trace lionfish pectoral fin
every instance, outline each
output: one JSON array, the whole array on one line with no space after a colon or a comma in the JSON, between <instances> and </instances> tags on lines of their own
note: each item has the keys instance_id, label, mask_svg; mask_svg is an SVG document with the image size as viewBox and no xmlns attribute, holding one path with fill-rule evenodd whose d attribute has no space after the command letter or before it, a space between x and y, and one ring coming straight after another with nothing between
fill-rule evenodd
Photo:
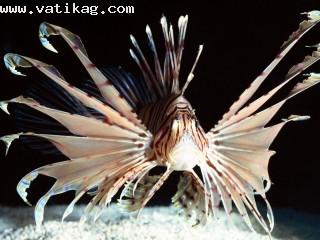
<instances>
[{"instance_id":1,"label":"lionfish pectoral fin","mask_svg":"<svg viewBox=\"0 0 320 240\"><path fill-rule=\"evenodd\" d=\"M123 184L128 180L145 169L155 165L152 161L148 161L141 153L132 154L122 153L114 154L104 154L74 159L45 166L37 169L26 175L19 183L17 187L17 191L23 200L28 203L26 190L28 189L31 183L39 174L52 177L56 179L55 183L52 187L37 203L35 209L35 216L37 225L41 225L43 218L44 208L50 197L62 193L69 191L76 191L75 199L69 205L63 214L62 221L71 213L76 202L93 187L98 186L96 193L89 205L87 206L85 214L90 215L93 208L100 209L110 202L112 198ZM100 212L93 214L99 216Z\"/></svg>"},{"instance_id":2,"label":"lionfish pectoral fin","mask_svg":"<svg viewBox=\"0 0 320 240\"><path fill-rule=\"evenodd\" d=\"M126 182L131 181L139 176L140 173L155 166L155 163L152 161L146 161L146 162L132 166L129 168L122 171L119 171L116 175L112 175L106 178L100 183L98 184L96 194L92 199L85 209L85 212L80 221L84 222L88 220L93 220L94 222L98 219L101 214L103 209L110 204L113 197Z\"/></svg>"},{"instance_id":3,"label":"lionfish pectoral fin","mask_svg":"<svg viewBox=\"0 0 320 240\"><path fill-rule=\"evenodd\" d=\"M127 183L124 189L121 197L119 201L119 205L129 212L137 212L138 217L141 211L148 202L153 196L155 193L163 184L172 172L172 170L168 168L163 175L153 175L145 174L139 178L138 178L136 182L131 182ZM124 196L127 199L123 199Z\"/></svg>"},{"instance_id":4,"label":"lionfish pectoral fin","mask_svg":"<svg viewBox=\"0 0 320 240\"><path fill-rule=\"evenodd\" d=\"M242 107L246 105L250 99L265 80L273 70L285 56L292 48L301 38L305 34L320 22L319 17L311 13L317 11L309 12L308 19L301 22L298 30L293 32L289 37L287 41L285 41L281 47L280 52L276 57L260 75L251 83L249 88L244 91L240 96L238 101L234 102L227 113L225 113L220 121L215 126L216 130L224 127L234 123L237 118L242 114L239 113L246 111L248 107L244 107L241 111L239 111ZM266 96L263 96L250 104L251 111L256 111L259 107L292 79L314 63L319 60L319 45L316 45L317 50L312 53L312 55L306 56L302 62L295 65L290 69L284 81L278 86L274 89L269 92ZM255 107L251 105L256 105Z\"/></svg>"},{"instance_id":5,"label":"lionfish pectoral fin","mask_svg":"<svg viewBox=\"0 0 320 240\"><path fill-rule=\"evenodd\" d=\"M293 115L278 124L268 127L261 126L250 129L256 124L266 122L270 117L268 113L275 110L271 107L257 114L238 123L238 129L235 125L235 133L230 129L214 134L210 132L207 135L211 142L206 165L206 170L209 177L207 177L209 183L215 184L220 195L223 204L227 213L231 211L230 199L234 202L240 214L251 230L255 230L248 215L248 211L252 214L267 233L270 234L274 226L274 219L271 207L266 198L266 192L270 189L271 183L268 172L268 166L270 158L274 155L274 151L269 150L269 147L284 125L291 121L305 120L309 117L303 116ZM260 213L255 200L256 195L260 195L266 204L268 225Z\"/></svg>"},{"instance_id":6,"label":"lionfish pectoral fin","mask_svg":"<svg viewBox=\"0 0 320 240\"><path fill-rule=\"evenodd\" d=\"M38 60L23 56L18 54L7 53L4 58L6 66L12 73L16 74L21 75L16 69L17 67L26 68L34 67L36 68L50 79L61 87L69 94L73 97L81 102L85 106L91 108L104 115L106 121L112 124L117 125L128 130L141 134L143 133L149 135L148 131L143 127L138 126L108 105L95 98L90 96L85 92L73 86L66 82L64 78L54 66L45 63ZM0 106L4 111L7 111L7 105L9 101L4 101Z\"/></svg>"},{"instance_id":7,"label":"lionfish pectoral fin","mask_svg":"<svg viewBox=\"0 0 320 240\"><path fill-rule=\"evenodd\" d=\"M210 215L212 207L211 203L205 201L206 197L206 193L201 181L193 173L189 172L183 172L180 178L177 189L177 193L173 196L172 201L173 205L181 210L181 211L186 217L192 221L192 226L202 225L206 224L207 220ZM209 209L210 211L205 210Z\"/></svg>"},{"instance_id":8,"label":"lionfish pectoral fin","mask_svg":"<svg viewBox=\"0 0 320 240\"><path fill-rule=\"evenodd\" d=\"M230 127L218 133L209 132L207 135L211 143L208 155L206 166L209 181L216 185L227 214L231 211L230 199L234 202L238 210L245 222L251 230L255 230L248 215L248 210L256 219L269 235L274 226L274 220L272 210L265 194L271 186L271 183L268 172L268 166L270 158L275 152L268 149L274 139L285 124L291 121L306 120L308 116L301 116L293 115L278 124L268 127L263 127L270 119L270 114L274 115L281 105L277 104L269 108L243 120ZM266 204L267 210L268 225L261 215L259 210L255 201L255 195L260 195Z\"/></svg>"},{"instance_id":9,"label":"lionfish pectoral fin","mask_svg":"<svg viewBox=\"0 0 320 240\"><path fill-rule=\"evenodd\" d=\"M319 17L309 14L309 19L304 21L299 25L299 29L291 35L287 41L282 45L280 52L273 62L265 69L241 95L238 101L235 102L215 127L210 130L207 134L210 144L207 161L204 165L206 170L207 186L212 182L216 185L219 192L226 211L231 211L231 206L230 201L234 202L243 219L250 229L255 231L247 213L251 213L267 233L270 234L274 226L274 220L272 210L269 203L266 198L266 193L270 187L271 183L268 172L269 159L276 152L269 150L269 147L279 132L285 124L291 121L305 120L309 117L303 116L293 115L279 123L268 127L265 127L287 100L320 82L320 75L315 73L307 74L307 78L295 85L286 98L267 108L261 110L261 107L279 91L283 87L293 79L320 59L320 50L319 45L316 45L316 50L310 55L308 55L299 63L290 68L284 80L277 86L272 89L266 94L250 102L249 101L252 96L275 67L301 37L315 25L320 22ZM268 224L261 215L255 201L255 195L260 195L266 203Z\"/></svg>"},{"instance_id":10,"label":"lionfish pectoral fin","mask_svg":"<svg viewBox=\"0 0 320 240\"><path fill-rule=\"evenodd\" d=\"M65 41L72 49L87 71L98 88L101 94L107 102L115 108L118 112L122 114L128 119L136 124L143 129L145 129L145 127L141 122L137 115L133 110L129 103L121 96L117 90L98 68L93 64L89 58L85 48L79 36L74 34L68 30L58 26L44 22L40 26L39 30L39 34L40 40L44 47L52 51L56 52L52 45L48 42L47 38L52 35L58 35L62 37Z\"/></svg>"},{"instance_id":11,"label":"lionfish pectoral fin","mask_svg":"<svg viewBox=\"0 0 320 240\"><path fill-rule=\"evenodd\" d=\"M67 83L64 78L55 67L37 60L16 54L6 54L5 59L6 66L13 74L24 75L15 68L20 67L24 68L35 67L68 94L67 97L77 101L77 106L81 107L75 113L64 109L60 110L51 105L47 106L32 98L18 97L9 101L1 102L0 107L7 112L7 104L11 102L26 106L45 114L62 125L69 131L67 135L48 134L28 132L22 134L24 136L39 137L47 140L57 147L69 160L49 165L36 169L24 177L17 186L17 190L22 199L27 202L27 190L32 182L39 174L55 178L56 182L48 192L37 203L35 209L36 224L40 226L43 220L44 208L50 197L71 190L76 192L75 198L66 209L62 217L63 221L72 211L76 202L93 187L97 187L94 197L86 209L85 215L92 215L95 220L100 214L103 207L110 203L112 198L123 184L142 171L156 164L146 156L152 135L140 121L131 107L106 78L90 61L80 40L77 36L66 30L50 24L42 24L40 31L40 36L42 43L47 44L45 37L54 34L60 34L73 49L82 62L96 84L105 100L103 101L93 97L89 94ZM14 139L21 135L16 135L1 137L8 147ZM99 115L91 115L92 110L97 111ZM81 113L82 108L87 110ZM50 44L49 49L53 50Z\"/></svg>"}]
</instances>

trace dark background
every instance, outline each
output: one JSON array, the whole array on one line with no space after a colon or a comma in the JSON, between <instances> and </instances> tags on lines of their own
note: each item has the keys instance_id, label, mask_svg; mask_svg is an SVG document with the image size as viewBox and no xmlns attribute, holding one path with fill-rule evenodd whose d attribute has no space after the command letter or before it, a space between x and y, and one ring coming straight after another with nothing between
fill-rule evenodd
<instances>
[{"instance_id":1,"label":"dark background","mask_svg":"<svg viewBox=\"0 0 320 240\"><path fill-rule=\"evenodd\" d=\"M158 48L162 47L162 34L159 22L162 12L175 24L181 14L189 14L189 21L186 44L184 53L181 80L184 81L194 59L199 44L204 44L204 51L195 73L195 78L189 87L186 95L196 110L199 120L206 130L210 129L239 95L276 55L280 46L303 18L299 13L320 8L320 3L316 1L297 0L291 1L266 0L244 1L195 1L172 1L168 3L161 1L150 1L128 0L123 3L135 6L136 13L129 15L105 15L101 16L77 15L0 15L1 36L0 41L0 56L10 51L39 59L56 66L67 80L74 83L82 80L86 74L80 63L62 40L52 37L52 41L61 54L57 55L43 48L38 39L38 26L44 20L64 27L81 36L91 59L99 66L121 65L138 76L139 71L127 53L130 46L129 34L134 34L146 51L145 24L150 24L157 42ZM276 207L287 207L320 213L319 158L320 110L318 106L320 99L320 86L317 86L288 102L275 118L274 122L293 114L311 115L311 120L288 124L280 133L271 148L278 153L271 158L269 167L271 179L274 183L268 194L271 204ZM11 148L7 157L4 156L4 144L0 145L1 170L0 179L0 205L20 205L24 204L15 191L16 184L27 173L37 167L66 158L52 156L38 152L16 140ZM262 87L259 93L264 93L281 81L290 66L302 60L305 55L311 51L303 46L320 42L320 26L317 26L298 43ZM12 75L0 63L0 100L16 97L33 84L32 80L40 76L36 71L31 71L31 77L24 78ZM178 177L174 174L151 202L154 204L168 204L175 190ZM32 184L30 198L33 203L47 190L53 181L41 177ZM16 132L14 120L0 111L0 135ZM72 193L68 193L55 197L49 203L64 203L72 198ZM319 72L320 63L308 70ZM94 1L102 5L113 2L105 1ZM95 4L93 0L85 4ZM285 91L277 97L285 96ZM299 77L294 82L303 78Z\"/></svg>"}]
</instances>

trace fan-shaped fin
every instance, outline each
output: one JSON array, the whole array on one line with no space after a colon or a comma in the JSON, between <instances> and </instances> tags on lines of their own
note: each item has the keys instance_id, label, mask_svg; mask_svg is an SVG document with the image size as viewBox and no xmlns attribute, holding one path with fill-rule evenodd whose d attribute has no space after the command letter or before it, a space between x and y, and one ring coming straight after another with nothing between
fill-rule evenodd
<instances>
[{"instance_id":1,"label":"fan-shaped fin","mask_svg":"<svg viewBox=\"0 0 320 240\"><path fill-rule=\"evenodd\" d=\"M15 69L18 67L35 67L73 96L81 102L87 107L94 109L104 115L111 123L120 125L120 126L139 133L143 133L148 134L144 127L140 127L129 121L124 117L107 105L103 103L95 98L89 96L84 92L77 88L69 84L65 81L63 77L55 67L31 58L26 57L16 54L6 54L4 58L7 68L12 72L16 74L23 75Z\"/></svg>"},{"instance_id":2,"label":"fan-shaped fin","mask_svg":"<svg viewBox=\"0 0 320 240\"><path fill-rule=\"evenodd\" d=\"M9 101L12 102L24 104L45 114L51 117L59 122L64 126L72 133L76 135L88 136L93 137L109 137L113 138L116 137L138 139L143 139L143 137L135 133L119 127L108 122L82 116L81 115L73 114L49 108L42 106L32 99L27 99L23 97L18 97Z\"/></svg>"},{"instance_id":3,"label":"fan-shaped fin","mask_svg":"<svg viewBox=\"0 0 320 240\"><path fill-rule=\"evenodd\" d=\"M231 106L229 110L218 123L215 127L216 129L224 127L230 124L231 117L238 116L234 114L236 114L241 107L245 105L252 96L271 72L289 51L297 42L300 38L320 21L319 17L311 13L308 15L309 19L304 21L300 23L298 30L292 34L289 38L282 46L280 52L277 56L265 70L251 83L250 87L243 92L240 96L238 101L237 101ZM295 76L304 70L311 65L316 61L319 60L318 48L314 56L307 56L302 63L299 64L290 69L289 73L286 79L283 84L278 87L279 89ZM269 92L266 100L264 100L260 106L278 90L274 90L274 93L271 94L272 91Z\"/></svg>"},{"instance_id":4,"label":"fan-shaped fin","mask_svg":"<svg viewBox=\"0 0 320 240\"><path fill-rule=\"evenodd\" d=\"M147 169L149 169L157 165L157 163L153 161L144 162L140 161L133 166L129 166L125 168L118 172L118 178L114 179L114 181L110 181L107 179L100 183L98 187L99 191L95 197L90 201L85 210L85 214L81 220L82 222L88 220L86 219L91 219L96 220L100 215L103 208L110 203L112 197L120 188L125 182L129 182L133 181L143 172Z\"/></svg>"},{"instance_id":5,"label":"fan-shaped fin","mask_svg":"<svg viewBox=\"0 0 320 240\"><path fill-rule=\"evenodd\" d=\"M306 56L302 62L298 64L297 64L290 69L284 81L276 87L274 88L266 94L260 97L239 111L239 112L232 116L222 124L214 129L217 131L224 128L229 126L236 122L237 122L249 116L255 112L257 110L265 103L277 92L291 80L296 76L316 62L320 59L320 48L316 48L318 49L312 53L312 56ZM294 95L290 94L286 100L292 97ZM313 78L317 78L317 76L313 74Z\"/></svg>"},{"instance_id":6,"label":"fan-shaped fin","mask_svg":"<svg viewBox=\"0 0 320 240\"><path fill-rule=\"evenodd\" d=\"M112 182L125 178L127 171L136 166L143 164L147 159L144 158L144 152L135 152L133 151L128 153L114 153L86 156L88 157L78 158L41 167L33 171L24 177L19 183L17 187L17 190L20 196L27 202L27 195L26 190L29 188L31 181L35 179L39 174L48 176L58 179L48 193L43 196L38 202L36 206L35 213L36 221L37 225L41 224L43 217L43 210L46 203L51 196L75 189L77 193L75 200L71 204L71 206L64 215L65 218L72 209L72 205L86 192L92 187L104 181ZM102 191L100 188L98 194Z\"/></svg>"},{"instance_id":7,"label":"fan-shaped fin","mask_svg":"<svg viewBox=\"0 0 320 240\"><path fill-rule=\"evenodd\" d=\"M230 148L238 146L245 146L251 149L258 150L256 149L264 150L269 148L275 137L286 122L283 122L276 125L266 128L256 128L256 129L227 135L214 137L215 144L217 149L222 149L230 147Z\"/></svg>"},{"instance_id":8,"label":"fan-shaped fin","mask_svg":"<svg viewBox=\"0 0 320 240\"><path fill-rule=\"evenodd\" d=\"M25 136L33 136L43 138L48 140L57 147L57 149L65 155L70 158L76 158L95 155L98 154L110 154L123 153L144 150L148 148L148 142L135 140L116 138L107 138L88 137L74 136L56 135L48 134L26 133L21 133L19 134L11 135L2 137L5 139L9 139L14 140L14 138L17 138L22 135Z\"/></svg>"},{"instance_id":9,"label":"fan-shaped fin","mask_svg":"<svg viewBox=\"0 0 320 240\"><path fill-rule=\"evenodd\" d=\"M271 186L271 182L268 173L268 165L270 157L275 153L268 150L274 139L285 124L290 121L295 121L308 119L308 116L301 116L293 115L276 125L265 128L265 126L278 111L285 102L294 96L314 85L320 82L320 75L315 73L308 74L308 78L295 85L286 98L270 107L252 115L257 110L283 86L293 78L307 68L320 59L319 48L311 56L307 56L302 63L296 65L291 68L282 84L274 88L270 92L254 101L246 107L218 124L219 125L208 132L207 136L210 140L210 149L207 165L202 166L216 181L221 183L221 186L217 185L220 190L224 188L229 193L239 212L250 229L254 230L250 220L247 216L247 208L269 235L274 225L272 210L266 198L265 194ZM255 194L259 194L264 200L267 208L267 217L269 221L269 228L256 205L254 197ZM222 195L222 200L225 205L224 198Z\"/></svg>"},{"instance_id":10,"label":"fan-shaped fin","mask_svg":"<svg viewBox=\"0 0 320 240\"><path fill-rule=\"evenodd\" d=\"M301 82L297 83L290 92L288 96L284 99L268 108L257 113L253 115L248 115L255 111L256 107L254 104L252 104L240 111L238 115L234 116L241 116L242 111L246 111L245 117L239 117L239 120L221 129L218 126L218 129L214 128L210 130L209 135L212 136L218 136L222 138L225 136L229 136L233 134L238 134L245 133L249 131L254 129L258 129L265 126L277 112L280 108L285 102L298 94L319 83L320 81L320 74L315 73L311 73L306 75L309 76ZM293 118L292 120L302 119L300 118Z\"/></svg>"},{"instance_id":11,"label":"fan-shaped fin","mask_svg":"<svg viewBox=\"0 0 320 240\"><path fill-rule=\"evenodd\" d=\"M267 202L265 194L271 186L271 182L268 173L268 165L270 157L275 153L268 149L274 139L285 124L291 121L305 120L308 117L294 115L276 125L269 127L260 126L262 122L261 116L269 117L265 111L254 116L259 120L256 128L248 130L243 129L239 131L234 127L235 133L230 131L213 135L210 131L207 135L210 140L210 149L208 155L207 165L202 166L216 182L220 182L222 184L216 184L218 190L224 189L231 194L232 199L240 213L249 227L254 230L250 220L247 216L247 208L254 215L257 220L266 231L270 233L274 225L272 211L268 202ZM268 211L269 227L267 226L256 205L254 194L258 194L265 200ZM249 121L253 121L253 116ZM241 126L246 126L240 122ZM220 197L223 200L225 196Z\"/></svg>"},{"instance_id":12,"label":"fan-shaped fin","mask_svg":"<svg viewBox=\"0 0 320 240\"><path fill-rule=\"evenodd\" d=\"M52 24L46 23L41 23L39 30L39 35L41 42L43 46L50 50L54 50L53 46L48 42L47 38L51 35L60 35L67 43L72 49L80 60L99 89L102 95L108 103L109 103L118 111L131 121L140 126L143 127L137 115L130 106L119 93L116 89L97 67L91 62L83 45L80 38L66 29Z\"/></svg>"},{"instance_id":13,"label":"fan-shaped fin","mask_svg":"<svg viewBox=\"0 0 320 240\"><path fill-rule=\"evenodd\" d=\"M233 124L219 131L219 132L221 136L226 135L232 133L244 132L247 131L261 127L264 127L274 116L279 110L285 102L285 100L284 100L266 109L255 114L240 121L236 124Z\"/></svg>"}]
</instances>

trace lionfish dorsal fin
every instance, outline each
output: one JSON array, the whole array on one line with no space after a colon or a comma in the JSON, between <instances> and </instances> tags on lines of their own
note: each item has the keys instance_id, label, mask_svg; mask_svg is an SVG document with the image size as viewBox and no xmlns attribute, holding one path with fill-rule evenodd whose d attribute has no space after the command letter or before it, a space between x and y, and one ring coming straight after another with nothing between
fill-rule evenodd
<instances>
[{"instance_id":1,"label":"lionfish dorsal fin","mask_svg":"<svg viewBox=\"0 0 320 240\"><path fill-rule=\"evenodd\" d=\"M197 55L194 63L189 74L185 83L182 89L181 90L181 95L184 95L184 93L186 90L189 84L193 79L194 77L194 73L193 73L198 62L203 49L203 45L200 45L198 50L198 54Z\"/></svg>"}]
</instances>

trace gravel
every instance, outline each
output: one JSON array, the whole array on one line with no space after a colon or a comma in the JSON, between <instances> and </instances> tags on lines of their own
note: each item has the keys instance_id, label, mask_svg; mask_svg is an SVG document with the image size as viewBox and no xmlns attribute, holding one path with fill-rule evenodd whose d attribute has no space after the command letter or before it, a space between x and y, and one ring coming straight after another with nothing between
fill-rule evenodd
<instances>
[{"instance_id":1,"label":"gravel","mask_svg":"<svg viewBox=\"0 0 320 240\"><path fill-rule=\"evenodd\" d=\"M78 220L84 208L83 206L75 207L73 214L63 224L60 219L66 206L47 206L45 213L45 221L41 229L37 229L34 223L33 212L33 208L27 207L0 207L0 239L3 240L128 240L126 239L134 240L138 239L149 240L162 240L166 239L183 240L195 239L200 240L206 240L213 239L218 240L233 239L231 240L270 239L264 235L255 234L247 230L238 216L234 215L234 224L229 224L222 211L218 220L211 221L204 227L199 227L193 228L186 224L182 217L177 214L176 210L172 207L151 207L144 209L138 220L135 216L123 213L116 205L113 205L105 210L100 219L95 223L91 223L79 224ZM319 239L320 231L320 216L298 212L287 209L275 209L275 215L276 225L272 234L274 239L309 240Z\"/></svg>"}]
</instances>

